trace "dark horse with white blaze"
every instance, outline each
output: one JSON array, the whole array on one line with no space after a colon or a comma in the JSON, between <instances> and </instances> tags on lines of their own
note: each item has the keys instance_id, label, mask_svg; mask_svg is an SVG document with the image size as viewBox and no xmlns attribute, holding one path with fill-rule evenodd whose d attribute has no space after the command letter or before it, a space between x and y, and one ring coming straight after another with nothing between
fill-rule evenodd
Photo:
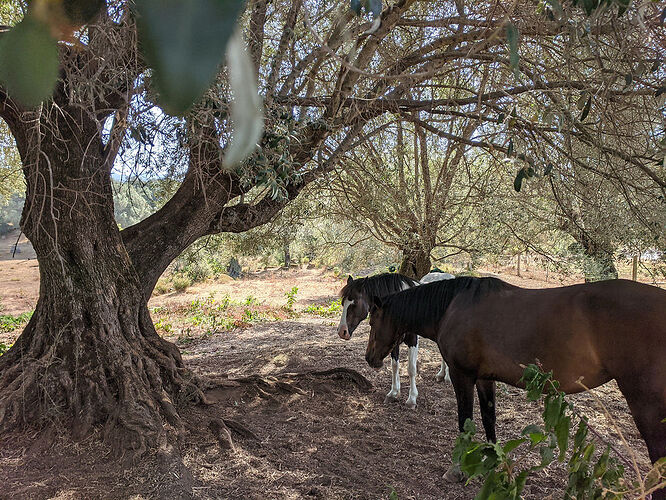
<instances>
[{"instance_id":1,"label":"dark horse with white blaze","mask_svg":"<svg viewBox=\"0 0 666 500\"><path fill-rule=\"evenodd\" d=\"M403 290L419 285L420 283L404 275L397 273L385 273L356 280L349 276L347 283L340 292L343 309L341 318L338 328L338 335L345 340L349 340L357 327L367 316L370 308L371 297L376 296L382 298ZM410 377L410 386L409 395L405 405L415 409L418 393L415 380L416 376L416 364L418 353L418 336L413 333L407 333L402 341L409 346L408 367L408 373ZM399 355L399 342L392 350L392 386L384 401L396 401L400 392ZM453 278L451 274L437 272L427 274L424 280L436 280ZM435 378L439 381L448 378L448 369L443 361L442 366Z\"/></svg>"},{"instance_id":2,"label":"dark horse with white blaze","mask_svg":"<svg viewBox=\"0 0 666 500\"><path fill-rule=\"evenodd\" d=\"M406 331L437 341L442 356L448 365L457 400L459 431L463 431L464 422L473 415L474 385L478 393L483 425L488 440L495 441L495 380L521 387L522 366L539 361L547 372L551 370L566 394L583 390L577 382L580 378L587 387L593 388L615 379L628 404L638 429L646 443L652 463L666 455L666 354L666 291L652 286L625 280L613 280L547 289L524 289L493 278L462 277L415 287L395 294L385 299L374 298L370 313L371 330L366 355L369 366L380 368L386 356L402 339ZM666 491L660 489L653 498L666 499Z\"/></svg>"}]
</instances>

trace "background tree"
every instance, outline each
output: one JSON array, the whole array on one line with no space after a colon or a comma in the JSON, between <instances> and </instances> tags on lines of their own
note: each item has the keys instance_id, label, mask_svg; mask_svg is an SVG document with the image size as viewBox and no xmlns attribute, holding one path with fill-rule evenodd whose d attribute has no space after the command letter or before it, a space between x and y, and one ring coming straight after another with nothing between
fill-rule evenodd
<instances>
[{"instance_id":1,"label":"background tree","mask_svg":"<svg viewBox=\"0 0 666 500\"><path fill-rule=\"evenodd\" d=\"M399 120L382 125L382 130L361 145L345 155L335 181L326 185L337 214L349 217L380 241L398 249L402 256L399 272L418 279L430 271L433 252L437 249L452 255L465 251L481 250L482 243L478 241L471 223L476 220L475 212L480 210L485 197L491 195L496 179L495 172L466 153L470 146L460 142L450 142L427 133L418 125L404 124ZM474 120L449 120L448 131L469 138L477 128Z\"/></svg>"}]
</instances>

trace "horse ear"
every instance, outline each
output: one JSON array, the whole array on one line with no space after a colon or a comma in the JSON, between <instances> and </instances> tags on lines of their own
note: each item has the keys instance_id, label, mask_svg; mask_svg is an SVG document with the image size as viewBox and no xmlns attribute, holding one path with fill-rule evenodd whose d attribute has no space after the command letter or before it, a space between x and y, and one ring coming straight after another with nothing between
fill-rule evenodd
<instances>
[{"instance_id":1,"label":"horse ear","mask_svg":"<svg viewBox=\"0 0 666 500\"><path fill-rule=\"evenodd\" d=\"M381 308L383 304L381 298L377 297L378 296L373 296L372 302L373 306L377 308Z\"/></svg>"},{"instance_id":2,"label":"horse ear","mask_svg":"<svg viewBox=\"0 0 666 500\"><path fill-rule=\"evenodd\" d=\"M353 278L350 274L348 277L347 283L348 285L352 283L353 279Z\"/></svg>"}]
</instances>

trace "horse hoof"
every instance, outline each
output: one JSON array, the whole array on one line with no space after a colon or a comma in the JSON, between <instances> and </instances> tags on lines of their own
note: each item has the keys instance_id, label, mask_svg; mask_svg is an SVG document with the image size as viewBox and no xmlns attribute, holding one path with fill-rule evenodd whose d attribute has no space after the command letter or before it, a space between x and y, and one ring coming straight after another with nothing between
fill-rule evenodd
<instances>
[{"instance_id":1,"label":"horse hoof","mask_svg":"<svg viewBox=\"0 0 666 500\"><path fill-rule=\"evenodd\" d=\"M417 405L416 402L407 400L405 403L405 406L410 409L416 409Z\"/></svg>"},{"instance_id":2,"label":"horse hoof","mask_svg":"<svg viewBox=\"0 0 666 500\"><path fill-rule=\"evenodd\" d=\"M443 478L446 481L450 483L457 483L465 481L465 474L460 470L460 466L457 464L453 464L444 475Z\"/></svg>"},{"instance_id":3,"label":"horse hoof","mask_svg":"<svg viewBox=\"0 0 666 500\"><path fill-rule=\"evenodd\" d=\"M394 403L398 401L398 400L397 396L389 395L387 395L384 400L385 405L386 404L390 403Z\"/></svg>"}]
</instances>

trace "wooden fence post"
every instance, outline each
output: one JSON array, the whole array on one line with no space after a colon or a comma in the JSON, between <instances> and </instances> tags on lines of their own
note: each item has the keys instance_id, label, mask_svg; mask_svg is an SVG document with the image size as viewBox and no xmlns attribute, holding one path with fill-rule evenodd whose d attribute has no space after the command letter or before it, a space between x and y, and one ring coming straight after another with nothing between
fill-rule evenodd
<instances>
[{"instance_id":1,"label":"wooden fence post","mask_svg":"<svg viewBox=\"0 0 666 500\"><path fill-rule=\"evenodd\" d=\"M633 281L637 281L638 261L638 256L635 255L633 258L632 267L632 279Z\"/></svg>"}]
</instances>

